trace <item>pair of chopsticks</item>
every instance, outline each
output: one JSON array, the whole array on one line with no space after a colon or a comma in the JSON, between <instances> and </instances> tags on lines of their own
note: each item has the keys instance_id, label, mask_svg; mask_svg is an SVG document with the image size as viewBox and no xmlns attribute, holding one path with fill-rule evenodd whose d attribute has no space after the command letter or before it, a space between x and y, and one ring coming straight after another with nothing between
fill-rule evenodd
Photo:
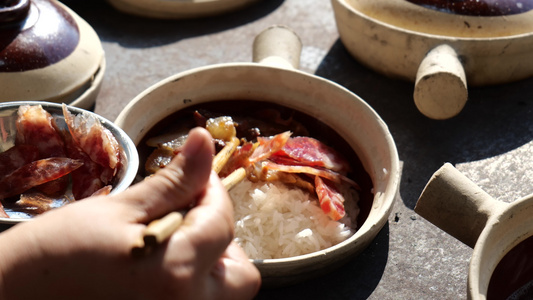
<instances>
[{"instance_id":1,"label":"pair of chopsticks","mask_svg":"<svg viewBox=\"0 0 533 300\"><path fill-rule=\"evenodd\" d=\"M162 218L150 222L144 230L142 236L136 241L131 250L132 257L142 257L148 255L155 248L170 238L170 237L180 226L183 220L184 214L177 212L171 212ZM240 143L236 137L233 137L218 154L214 157L212 169L218 174L222 169ZM246 170L241 167L234 171L226 177L222 179L222 184L228 191L241 181L246 177Z\"/></svg>"}]
</instances>

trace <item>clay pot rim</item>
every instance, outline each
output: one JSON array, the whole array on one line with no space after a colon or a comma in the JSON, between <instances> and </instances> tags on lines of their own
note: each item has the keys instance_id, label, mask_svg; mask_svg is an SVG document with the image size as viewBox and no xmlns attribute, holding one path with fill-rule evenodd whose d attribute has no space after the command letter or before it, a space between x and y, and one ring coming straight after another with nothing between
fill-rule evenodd
<instances>
[{"instance_id":1,"label":"clay pot rim","mask_svg":"<svg viewBox=\"0 0 533 300\"><path fill-rule=\"evenodd\" d=\"M355 94L343 87L326 79L297 70L265 65L261 63L222 63L188 70L169 77L151 86L137 96L124 108L115 121L118 126L132 126L124 123L128 115L135 115L130 110L142 99L150 99L150 95L156 91L171 90L167 85L177 82L185 81L188 77L206 78L215 74L227 74L229 69L247 70L262 74L255 77L266 77L273 72L277 75L283 74L293 79L295 83L306 81L312 83L314 87L319 84L328 86L323 91L348 93L353 100L359 99L356 107L364 107L372 113L373 125L388 133L375 144L386 140L388 149L381 149L387 153L388 157L384 158L378 154L379 160L384 164L391 164L387 174L373 174L374 169L378 166L368 165L377 163L362 156L358 149L354 149L372 180L374 188L373 204L370 212L364 223L360 224L356 232L346 240L326 249L303 255L285 258L273 259L250 259L260 270L264 281L267 286L277 286L289 284L290 280L286 278L283 283L279 282L278 277L283 274L291 278L293 270L310 267L309 265L326 264L323 267L330 266L332 261L350 258L359 253L371 242L388 220L391 211L399 188L400 176L399 158L394 141L386 125L372 108ZM145 127L139 135L143 136L156 122ZM167 111L160 116L159 120L179 110ZM285 106L307 113L288 102ZM343 137L343 131L326 123ZM143 137L131 136L136 144ZM181 98L172 97L172 101L181 102ZM214 101L212 100L203 100L194 104ZM279 87L282 91L287 89L284 87ZM283 104L283 103L270 100L274 103ZM260 101L266 101L263 99L254 99ZM355 147L350 143L351 148ZM161 96L158 92L157 97ZM126 132L130 131L126 128Z\"/></svg>"},{"instance_id":2,"label":"clay pot rim","mask_svg":"<svg viewBox=\"0 0 533 300\"><path fill-rule=\"evenodd\" d=\"M193 0L184 2L180 1L148 0L107 0L114 8L122 12L143 17L165 19L186 19L204 17L218 15L233 11L262 0Z\"/></svg>"},{"instance_id":3,"label":"clay pot rim","mask_svg":"<svg viewBox=\"0 0 533 300\"><path fill-rule=\"evenodd\" d=\"M472 42L479 43L488 42L492 43L497 42L506 42L531 38L533 39L533 31L517 34L512 34L503 36L481 37L469 37L449 35L437 34L413 30L391 24L377 18L372 17L366 14L352 6L345 0L331 0L341 5L345 9L357 15L368 22L374 23L379 26L387 28L389 30L409 35L416 36L423 38L440 41L440 43L465 43ZM500 18L512 18L513 14L509 16L493 17L460 16L464 18L484 18L489 22L489 18L497 19ZM436 15L447 16L447 13L440 12L425 8L424 9ZM519 15L527 15L533 18L533 10ZM417 6L418 5L405 1L401 1L406 3L405 5Z\"/></svg>"},{"instance_id":4,"label":"clay pot rim","mask_svg":"<svg viewBox=\"0 0 533 300\"><path fill-rule=\"evenodd\" d=\"M468 286L471 299L480 299L479 295L486 295L491 276L498 264L509 251L522 242L533 235L533 219L527 218L529 221L529 226L519 226L515 224L508 225L516 215L523 216L525 213L533 211L533 193L510 203L506 203L498 212L491 215L484 229L481 233L475 246L473 252L469 266L468 279ZM512 236L504 241L497 237L500 232L512 233ZM496 248L490 247L489 243L496 239L499 241L495 244L501 246ZM491 274L486 282L481 281L481 277L487 277L487 274ZM524 217L519 218L524 220Z\"/></svg>"}]
</instances>

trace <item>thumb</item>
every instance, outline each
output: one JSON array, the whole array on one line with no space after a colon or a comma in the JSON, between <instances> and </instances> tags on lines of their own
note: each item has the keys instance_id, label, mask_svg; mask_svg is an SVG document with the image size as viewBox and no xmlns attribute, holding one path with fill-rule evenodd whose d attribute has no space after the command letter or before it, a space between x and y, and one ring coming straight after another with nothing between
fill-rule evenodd
<instances>
[{"instance_id":1,"label":"thumb","mask_svg":"<svg viewBox=\"0 0 533 300\"><path fill-rule=\"evenodd\" d=\"M146 214L139 219L135 221L142 222L150 221L175 210L187 207L197 199L204 191L210 176L214 151L211 135L204 128L195 128L190 131L186 142L181 152L164 168L160 170L153 176L133 186L124 192L120 198L126 201L130 204L137 206L138 210Z\"/></svg>"}]
</instances>

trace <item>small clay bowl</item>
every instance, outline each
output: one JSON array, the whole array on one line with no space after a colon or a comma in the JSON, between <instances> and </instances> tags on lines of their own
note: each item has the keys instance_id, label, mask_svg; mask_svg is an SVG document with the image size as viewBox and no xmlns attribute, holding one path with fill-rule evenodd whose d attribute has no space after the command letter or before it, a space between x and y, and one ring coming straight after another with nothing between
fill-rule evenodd
<instances>
[{"instance_id":1,"label":"small clay bowl","mask_svg":"<svg viewBox=\"0 0 533 300\"><path fill-rule=\"evenodd\" d=\"M55 0L15 0L11 6L0 7L0 56L2 60L0 66L0 102L19 101L42 101L64 103L74 106L88 109L94 105L104 74L106 66L104 52L98 36L91 26L66 6Z\"/></svg>"},{"instance_id":2,"label":"small clay bowl","mask_svg":"<svg viewBox=\"0 0 533 300\"><path fill-rule=\"evenodd\" d=\"M134 180L139 166L139 158L136 146L126 133L120 128L108 120L92 112L71 106L68 106L68 110L74 115L78 115L82 113L90 114L98 118L102 125L112 133L118 142L121 149L121 156L122 164L115 178L113 187L111 194L118 193L128 188ZM0 117L4 131L3 134L5 138L0 141L0 152L5 151L13 146L16 133L15 123L19 107L23 105L40 105L55 118L59 120L63 120L62 104L50 102L36 101L19 101L15 102L6 102L0 103ZM7 224L15 224L23 221L27 221L31 220L31 215L16 213L9 218L0 218L0 223ZM57 124L66 128L66 124L59 122ZM11 213L6 207L6 212L11 215Z\"/></svg>"},{"instance_id":3,"label":"small clay bowl","mask_svg":"<svg viewBox=\"0 0 533 300\"><path fill-rule=\"evenodd\" d=\"M337 84L322 78L299 71L295 69L299 62L301 43L294 31L282 26L273 26L260 33L254 41L254 63L227 63L198 68L172 76L150 87L131 101L119 115L115 121L133 140L138 145L151 128L170 115L193 105L215 103L226 100L238 100L257 108L258 103L265 102L286 107L310 116L333 129L349 146L357 156L371 181L372 189L368 202L366 219L360 223L356 233L344 241L327 249L300 256L278 259L252 260L262 274L263 286L270 287L289 285L319 276L342 265L364 250L371 242L387 221L398 190L400 173L398 156L394 141L384 122L369 105L353 93Z\"/></svg>"}]
</instances>

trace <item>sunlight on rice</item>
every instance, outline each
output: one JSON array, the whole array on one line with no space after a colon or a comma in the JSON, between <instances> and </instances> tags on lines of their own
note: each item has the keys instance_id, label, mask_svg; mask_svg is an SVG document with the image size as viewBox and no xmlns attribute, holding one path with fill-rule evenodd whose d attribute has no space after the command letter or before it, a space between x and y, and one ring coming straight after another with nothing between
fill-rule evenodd
<instances>
[{"instance_id":1,"label":"sunlight on rice","mask_svg":"<svg viewBox=\"0 0 533 300\"><path fill-rule=\"evenodd\" d=\"M359 211L357 206L358 196L355 191L349 190L350 200L347 196L345 191L347 217L343 218L340 222L333 221L323 213L316 198L298 188L289 188L281 183L267 183L263 182L253 183L245 179L231 190L230 195L233 200L235 212L235 240L252 259L266 259L290 257L314 252L327 248L345 240L355 232L356 225L356 217Z\"/></svg>"}]
</instances>

